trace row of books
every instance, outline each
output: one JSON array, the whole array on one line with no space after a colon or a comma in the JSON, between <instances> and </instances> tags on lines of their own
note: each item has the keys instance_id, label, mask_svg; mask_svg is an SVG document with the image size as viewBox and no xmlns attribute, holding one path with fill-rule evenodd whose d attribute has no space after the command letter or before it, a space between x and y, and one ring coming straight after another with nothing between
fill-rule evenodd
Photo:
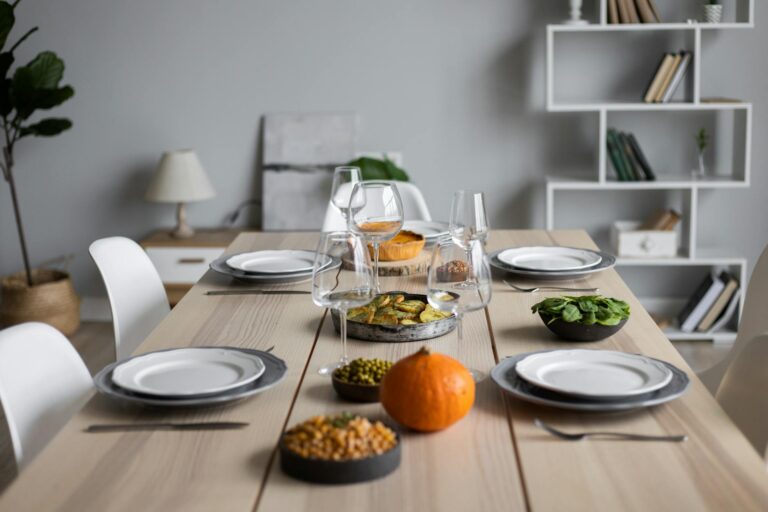
<instances>
[{"instance_id":1,"label":"row of books","mask_svg":"<svg viewBox=\"0 0 768 512\"><path fill-rule=\"evenodd\" d=\"M643 99L645 103L668 103L683 80L692 59L692 53L688 51L682 51L675 53L665 53L662 58L647 88Z\"/></svg>"},{"instance_id":2,"label":"row of books","mask_svg":"<svg viewBox=\"0 0 768 512\"><path fill-rule=\"evenodd\" d=\"M654 0L609 0L608 5L608 15L609 23L614 24L647 23L662 23L657 9Z\"/></svg>"},{"instance_id":3,"label":"row of books","mask_svg":"<svg viewBox=\"0 0 768 512\"><path fill-rule=\"evenodd\" d=\"M607 132L607 142L608 154L612 163L616 176L619 181L654 181L656 177L647 160L634 134L630 133L620 132L613 128L609 128Z\"/></svg>"},{"instance_id":4,"label":"row of books","mask_svg":"<svg viewBox=\"0 0 768 512\"><path fill-rule=\"evenodd\" d=\"M740 288L739 281L727 271L723 271L718 275L714 273L708 274L681 311L677 319L681 330L686 333L699 332L705 333L721 329L731 319L737 306Z\"/></svg>"}]
</instances>

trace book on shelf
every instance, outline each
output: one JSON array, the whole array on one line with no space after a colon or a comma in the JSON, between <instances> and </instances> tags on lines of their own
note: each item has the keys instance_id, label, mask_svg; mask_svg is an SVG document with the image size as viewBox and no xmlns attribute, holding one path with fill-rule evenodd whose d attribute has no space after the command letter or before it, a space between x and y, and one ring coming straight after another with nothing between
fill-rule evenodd
<instances>
[{"instance_id":1,"label":"book on shelf","mask_svg":"<svg viewBox=\"0 0 768 512\"><path fill-rule=\"evenodd\" d=\"M660 23L661 22L656 5L654 0L608 0L608 14L609 23L614 24Z\"/></svg>"},{"instance_id":2,"label":"book on shelf","mask_svg":"<svg viewBox=\"0 0 768 512\"><path fill-rule=\"evenodd\" d=\"M619 181L651 181L656 179L655 175L639 145L635 136L630 133L620 132L613 128L609 128L606 135L606 141L609 157L613 166L616 176Z\"/></svg>"},{"instance_id":3,"label":"book on shelf","mask_svg":"<svg viewBox=\"0 0 768 512\"><path fill-rule=\"evenodd\" d=\"M668 71L674 60L674 55L671 53L665 53L662 58L658 67L646 90L643 101L646 103L650 103L654 102L663 81Z\"/></svg>"},{"instance_id":4,"label":"book on shelf","mask_svg":"<svg viewBox=\"0 0 768 512\"><path fill-rule=\"evenodd\" d=\"M727 327L728 324L737 313L737 310L742 294L743 287L738 287L729 302L725 310L709 329L704 332L710 333L719 331Z\"/></svg>"},{"instance_id":5,"label":"book on shelf","mask_svg":"<svg viewBox=\"0 0 768 512\"><path fill-rule=\"evenodd\" d=\"M692 57L692 53L688 51L682 50L676 53L672 53L668 52L663 55L661 60L647 87L643 97L644 103L668 103L682 82L689 68Z\"/></svg>"},{"instance_id":6,"label":"book on shelf","mask_svg":"<svg viewBox=\"0 0 768 512\"><path fill-rule=\"evenodd\" d=\"M734 297L739 288L739 281L729 273L724 271L720 274L720 279L723 279L726 284L724 289L707 312L696 328L697 332L707 332L711 330L715 324L716 320L721 317L731 304L734 300Z\"/></svg>"},{"instance_id":7,"label":"book on shelf","mask_svg":"<svg viewBox=\"0 0 768 512\"><path fill-rule=\"evenodd\" d=\"M658 210L650 217L645 220L637 229L641 231L672 231L674 229L681 219L681 214L673 209Z\"/></svg>"},{"instance_id":8,"label":"book on shelf","mask_svg":"<svg viewBox=\"0 0 768 512\"><path fill-rule=\"evenodd\" d=\"M727 272L718 276L713 273L708 274L702 282L681 311L678 316L678 321L681 331L688 333L694 332L707 313L725 289L728 278Z\"/></svg>"}]
</instances>

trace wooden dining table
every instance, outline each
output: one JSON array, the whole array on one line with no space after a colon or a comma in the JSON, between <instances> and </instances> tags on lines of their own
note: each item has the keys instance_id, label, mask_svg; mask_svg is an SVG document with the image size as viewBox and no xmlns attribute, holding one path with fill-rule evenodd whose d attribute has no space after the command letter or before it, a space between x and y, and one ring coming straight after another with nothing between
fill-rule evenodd
<instances>
[{"instance_id":1,"label":"wooden dining table","mask_svg":"<svg viewBox=\"0 0 768 512\"><path fill-rule=\"evenodd\" d=\"M631 304L632 316L622 331L602 342L577 344L581 348L616 350L647 355L672 363L687 373L692 382L685 396L666 404L630 412L598 413L573 412L533 405L504 395L490 378L479 383L473 410L457 424L437 433L402 432L402 464L394 473L373 482L345 485L310 484L290 478L281 471L277 445L284 430L315 415L348 411L376 418L387 418L380 405L346 403L336 396L328 377L317 374L320 367L339 358L340 342L327 312L312 303L311 295L205 295L206 291L250 287L209 271L140 346L137 353L177 347L228 346L267 349L287 362L288 374L280 385L255 397L223 407L182 410L137 407L95 395L0 497L0 511L300 511L304 510L363 511L600 511L768 511L768 479L765 464L646 312L614 269L563 285L589 285ZM572 348L576 345L556 340L529 307L550 294L514 292L495 275L492 300L485 310L466 315L463 341L459 344L455 333L424 342L382 343L349 340L350 356L398 360L425 345L486 373L506 356L538 350ZM511 246L550 245L597 248L585 231L496 231L489 234L488 251ZM242 421L250 424L242 430L220 431L85 433L87 425L167 421ZM609 430L645 434L688 434L688 441L680 443L604 440L564 441L534 426L535 417L567 431ZM228 253L264 249L314 249L318 233L270 233L242 233L228 249ZM424 292L427 278L423 275L382 278L382 289ZM311 290L311 282L269 288Z\"/></svg>"}]
</instances>

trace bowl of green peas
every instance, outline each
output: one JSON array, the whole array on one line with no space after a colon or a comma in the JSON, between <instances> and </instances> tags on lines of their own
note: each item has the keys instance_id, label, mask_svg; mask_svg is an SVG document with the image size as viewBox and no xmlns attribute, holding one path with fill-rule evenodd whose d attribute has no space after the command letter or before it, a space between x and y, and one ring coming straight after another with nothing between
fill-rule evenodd
<instances>
[{"instance_id":1,"label":"bowl of green peas","mask_svg":"<svg viewBox=\"0 0 768 512\"><path fill-rule=\"evenodd\" d=\"M353 402L365 402L370 403L379 401L379 389L382 378L394 363L379 359L356 358L347 364L336 369L332 374L332 382L334 389L340 397Z\"/></svg>"}]
</instances>

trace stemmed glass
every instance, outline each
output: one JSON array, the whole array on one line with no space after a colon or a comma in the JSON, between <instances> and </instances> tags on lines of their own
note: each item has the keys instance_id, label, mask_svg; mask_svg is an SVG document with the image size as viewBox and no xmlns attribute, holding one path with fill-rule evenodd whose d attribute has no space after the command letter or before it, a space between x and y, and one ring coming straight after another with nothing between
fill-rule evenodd
<instances>
[{"instance_id":1,"label":"stemmed glass","mask_svg":"<svg viewBox=\"0 0 768 512\"><path fill-rule=\"evenodd\" d=\"M449 223L449 232L453 240L462 247L468 248L471 241L485 242L489 229L486 212L484 196L482 192L464 190L460 190L454 193L451 208Z\"/></svg>"},{"instance_id":2,"label":"stemmed glass","mask_svg":"<svg viewBox=\"0 0 768 512\"><path fill-rule=\"evenodd\" d=\"M492 291L492 281L490 267L482 244L478 241L472 241L466 248L447 238L440 241L435 247L428 276L428 302L436 309L454 314L457 319L457 331L459 344L463 339L463 317L466 313L482 309L490 302ZM482 380L485 376L481 371L470 369L476 381Z\"/></svg>"},{"instance_id":3,"label":"stemmed glass","mask_svg":"<svg viewBox=\"0 0 768 512\"><path fill-rule=\"evenodd\" d=\"M378 268L379 262L379 247L381 243L394 237L401 229L403 222L403 208L401 198L395 185L384 181L364 181L356 184L352 192L348 209L348 224L350 231L360 234L373 245L374 265L374 284L376 293L380 293Z\"/></svg>"},{"instance_id":4,"label":"stemmed glass","mask_svg":"<svg viewBox=\"0 0 768 512\"><path fill-rule=\"evenodd\" d=\"M331 198L331 202L339 211L346 222L348 209L353 188L355 184L361 181L361 172L359 167L349 166L340 166L335 168L332 185Z\"/></svg>"},{"instance_id":5,"label":"stemmed glass","mask_svg":"<svg viewBox=\"0 0 768 512\"><path fill-rule=\"evenodd\" d=\"M319 370L319 374L330 374L337 368L348 363L347 346L347 311L352 308L363 306L371 302L375 296L373 285L373 276L369 253L364 240L358 235L344 231L322 233L317 248L313 268L312 298L314 303L321 307L336 309L338 311L342 346L342 355L338 362L325 365ZM331 259L343 262L342 266L330 265Z\"/></svg>"}]
</instances>

